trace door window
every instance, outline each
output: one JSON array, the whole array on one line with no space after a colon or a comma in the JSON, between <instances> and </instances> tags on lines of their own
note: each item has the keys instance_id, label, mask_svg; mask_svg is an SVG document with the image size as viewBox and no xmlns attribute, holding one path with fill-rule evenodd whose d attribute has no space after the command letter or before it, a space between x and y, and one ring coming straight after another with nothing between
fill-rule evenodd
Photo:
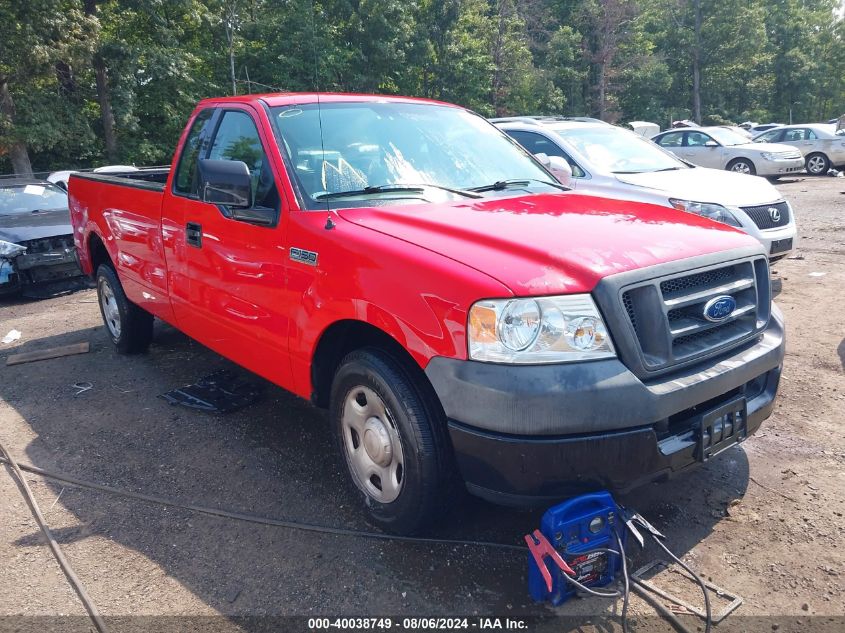
<instances>
[{"instance_id":1,"label":"door window","mask_svg":"<svg viewBox=\"0 0 845 633\"><path fill-rule=\"evenodd\" d=\"M563 158L567 161L571 168L573 177L580 178L584 177L585 173L581 167L575 163L573 159L556 144L547 138L537 133L521 131L506 130L506 133L513 138L522 146L532 154L544 153L548 156L557 156Z\"/></svg>"},{"instance_id":2,"label":"door window","mask_svg":"<svg viewBox=\"0 0 845 633\"><path fill-rule=\"evenodd\" d=\"M203 134L206 125L213 113L213 109L205 109L198 114L193 123L184 144L177 168L174 183L174 191L183 195L196 196L198 179L197 166L201 152L207 149L207 135Z\"/></svg>"},{"instance_id":3,"label":"door window","mask_svg":"<svg viewBox=\"0 0 845 633\"><path fill-rule=\"evenodd\" d=\"M762 134L754 140L760 142L780 142L782 136L784 132L783 130L772 130Z\"/></svg>"},{"instance_id":4,"label":"door window","mask_svg":"<svg viewBox=\"0 0 845 633\"><path fill-rule=\"evenodd\" d=\"M209 153L208 159L242 161L247 165L252 179L252 188L255 207L278 208L279 198L271 167L260 140L256 126L251 116L241 111L231 110L224 112Z\"/></svg>"},{"instance_id":5,"label":"door window","mask_svg":"<svg viewBox=\"0 0 845 633\"><path fill-rule=\"evenodd\" d=\"M658 139L658 144L664 147L679 147L682 145L683 137L683 132L672 132L666 134Z\"/></svg>"},{"instance_id":6,"label":"door window","mask_svg":"<svg viewBox=\"0 0 845 633\"><path fill-rule=\"evenodd\" d=\"M714 140L706 134L699 132L695 132L691 131L686 133L686 145L690 147L696 147L705 146L707 142Z\"/></svg>"}]
</instances>

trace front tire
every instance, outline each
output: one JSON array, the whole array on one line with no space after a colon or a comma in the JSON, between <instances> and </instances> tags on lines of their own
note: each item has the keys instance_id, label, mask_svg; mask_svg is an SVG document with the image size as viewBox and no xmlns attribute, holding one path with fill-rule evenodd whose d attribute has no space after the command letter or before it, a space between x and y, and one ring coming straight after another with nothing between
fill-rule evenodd
<instances>
[{"instance_id":1,"label":"front tire","mask_svg":"<svg viewBox=\"0 0 845 633\"><path fill-rule=\"evenodd\" d=\"M808 174L815 175L824 175L830 170L830 161L824 154L818 153L812 153L807 156L805 160L805 168Z\"/></svg>"},{"instance_id":2,"label":"front tire","mask_svg":"<svg viewBox=\"0 0 845 633\"><path fill-rule=\"evenodd\" d=\"M747 159L742 158L740 159L735 159L728 164L726 168L729 171L746 174L747 175L756 175L756 169L753 163Z\"/></svg>"},{"instance_id":3,"label":"front tire","mask_svg":"<svg viewBox=\"0 0 845 633\"><path fill-rule=\"evenodd\" d=\"M147 350L151 342L153 334L153 315L129 301L113 268L107 264L101 264L97 270L96 279L98 302L106 331L120 354L137 354Z\"/></svg>"},{"instance_id":4,"label":"front tire","mask_svg":"<svg viewBox=\"0 0 845 633\"><path fill-rule=\"evenodd\" d=\"M445 513L454 479L452 454L446 431L445 416L432 391L407 367L390 353L378 348L365 348L351 353L343 359L332 384L330 414L334 437L343 460L351 487L364 504L369 521L392 534L411 534L418 532Z\"/></svg>"}]
</instances>

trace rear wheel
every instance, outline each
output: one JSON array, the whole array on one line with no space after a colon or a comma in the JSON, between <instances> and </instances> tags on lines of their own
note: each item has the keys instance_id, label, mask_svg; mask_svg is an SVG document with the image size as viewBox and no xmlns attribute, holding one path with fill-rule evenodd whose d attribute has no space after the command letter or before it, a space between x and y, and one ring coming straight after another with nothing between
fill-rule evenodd
<instances>
[{"instance_id":1,"label":"rear wheel","mask_svg":"<svg viewBox=\"0 0 845 633\"><path fill-rule=\"evenodd\" d=\"M418 532L445 512L454 480L451 449L448 441L444 416L435 395L395 357L382 349L366 348L351 353L344 358L333 380L330 409L333 432L353 490L363 502L370 521L389 532L407 534Z\"/></svg>"},{"instance_id":2,"label":"rear wheel","mask_svg":"<svg viewBox=\"0 0 845 633\"><path fill-rule=\"evenodd\" d=\"M756 170L752 162L747 159L742 158L740 159L736 159L732 161L727 165L726 169L730 171L750 175L756 175Z\"/></svg>"},{"instance_id":3,"label":"rear wheel","mask_svg":"<svg viewBox=\"0 0 845 633\"><path fill-rule=\"evenodd\" d=\"M134 354L146 351L152 339L153 331L153 316L135 304L128 300L115 272L109 264L101 264L97 270L97 284L98 301L107 333L119 352L125 354Z\"/></svg>"},{"instance_id":4,"label":"rear wheel","mask_svg":"<svg viewBox=\"0 0 845 633\"><path fill-rule=\"evenodd\" d=\"M807 172L812 175L822 175L827 173L830 168L830 161L824 154L818 153L814 153L807 156L805 160L805 167Z\"/></svg>"}]
</instances>

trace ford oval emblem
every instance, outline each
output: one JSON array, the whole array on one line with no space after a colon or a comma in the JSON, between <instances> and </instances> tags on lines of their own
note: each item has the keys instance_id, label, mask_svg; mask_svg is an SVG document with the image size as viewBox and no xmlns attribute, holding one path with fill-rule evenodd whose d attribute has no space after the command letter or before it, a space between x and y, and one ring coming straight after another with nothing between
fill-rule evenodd
<instances>
[{"instance_id":1,"label":"ford oval emblem","mask_svg":"<svg viewBox=\"0 0 845 633\"><path fill-rule=\"evenodd\" d=\"M732 315L737 306L736 300L732 296L726 295L722 295L709 300L704 306L703 315L706 320L716 323L724 321Z\"/></svg>"}]
</instances>

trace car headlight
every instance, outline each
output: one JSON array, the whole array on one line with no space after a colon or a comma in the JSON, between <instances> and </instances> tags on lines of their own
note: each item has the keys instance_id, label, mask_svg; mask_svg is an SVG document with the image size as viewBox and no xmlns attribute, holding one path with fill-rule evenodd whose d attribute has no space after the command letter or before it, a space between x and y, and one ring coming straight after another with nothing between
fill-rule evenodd
<instances>
[{"instance_id":1,"label":"car headlight","mask_svg":"<svg viewBox=\"0 0 845 633\"><path fill-rule=\"evenodd\" d=\"M483 300L476 303L470 309L468 323L468 343L470 359L489 362L516 364L535 364L580 361L615 357L615 352L602 317L589 294L547 297Z\"/></svg>"},{"instance_id":2,"label":"car headlight","mask_svg":"<svg viewBox=\"0 0 845 633\"><path fill-rule=\"evenodd\" d=\"M715 221L727 224L736 227L741 227L741 223L737 219L727 208L721 205L713 203L706 203L675 199L670 199L669 201L672 207L679 210L699 215Z\"/></svg>"},{"instance_id":3,"label":"car headlight","mask_svg":"<svg viewBox=\"0 0 845 633\"><path fill-rule=\"evenodd\" d=\"M761 155L764 160L770 160L768 161L776 160L776 158L774 154L770 152L761 152Z\"/></svg>"},{"instance_id":4,"label":"car headlight","mask_svg":"<svg viewBox=\"0 0 845 633\"><path fill-rule=\"evenodd\" d=\"M26 247L7 241L0 240L0 257L12 258L18 256L26 251Z\"/></svg>"}]
</instances>

